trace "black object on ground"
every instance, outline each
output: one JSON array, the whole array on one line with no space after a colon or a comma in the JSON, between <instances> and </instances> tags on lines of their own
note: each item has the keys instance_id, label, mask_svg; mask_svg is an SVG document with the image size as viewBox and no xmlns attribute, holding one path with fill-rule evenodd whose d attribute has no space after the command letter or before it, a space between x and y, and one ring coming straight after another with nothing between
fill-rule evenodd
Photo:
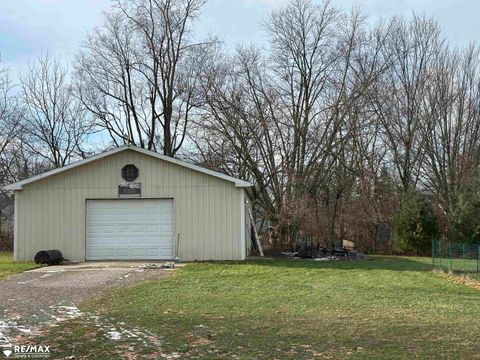
<instances>
[{"instance_id":1,"label":"black object on ground","mask_svg":"<svg viewBox=\"0 0 480 360\"><path fill-rule=\"evenodd\" d=\"M56 265L60 264L64 259L64 258L60 250L42 250L38 252L37 253L34 258L34 262L37 264L41 264Z\"/></svg>"},{"instance_id":2,"label":"black object on ground","mask_svg":"<svg viewBox=\"0 0 480 360\"><path fill-rule=\"evenodd\" d=\"M294 244L294 250L295 256L303 258L315 258L324 254L326 254L326 249L319 245L319 243L314 241L312 236L305 235L297 238Z\"/></svg>"}]
</instances>

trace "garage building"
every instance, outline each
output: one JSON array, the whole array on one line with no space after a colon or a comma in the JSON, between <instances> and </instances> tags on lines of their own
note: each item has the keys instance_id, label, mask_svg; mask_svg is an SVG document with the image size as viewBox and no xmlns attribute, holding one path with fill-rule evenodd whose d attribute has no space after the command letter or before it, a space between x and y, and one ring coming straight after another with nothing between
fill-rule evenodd
<instances>
[{"instance_id":1,"label":"garage building","mask_svg":"<svg viewBox=\"0 0 480 360\"><path fill-rule=\"evenodd\" d=\"M137 147L126 145L10 185L5 188L15 192L14 259L21 261L32 260L38 250L59 249L67 259L72 261L99 260L163 260L178 257L185 261L202 260L244 260L250 248L249 224L247 210L249 205L247 190L250 186L248 182Z\"/></svg>"}]
</instances>

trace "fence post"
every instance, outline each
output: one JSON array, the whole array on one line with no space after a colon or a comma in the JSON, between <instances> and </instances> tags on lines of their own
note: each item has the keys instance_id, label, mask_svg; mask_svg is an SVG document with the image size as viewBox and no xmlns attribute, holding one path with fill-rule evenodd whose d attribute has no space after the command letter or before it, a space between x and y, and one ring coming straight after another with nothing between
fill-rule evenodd
<instances>
[{"instance_id":1,"label":"fence post","mask_svg":"<svg viewBox=\"0 0 480 360\"><path fill-rule=\"evenodd\" d=\"M452 259L451 254L452 256L451 251L451 242L449 242L448 245L448 249L449 265L449 270L452 271Z\"/></svg>"},{"instance_id":2,"label":"fence post","mask_svg":"<svg viewBox=\"0 0 480 360\"><path fill-rule=\"evenodd\" d=\"M477 249L477 271L478 273L480 269L479 268L480 249L480 246L478 246Z\"/></svg>"},{"instance_id":3,"label":"fence post","mask_svg":"<svg viewBox=\"0 0 480 360\"><path fill-rule=\"evenodd\" d=\"M435 240L432 240L432 264L434 268L435 266Z\"/></svg>"},{"instance_id":4,"label":"fence post","mask_svg":"<svg viewBox=\"0 0 480 360\"><path fill-rule=\"evenodd\" d=\"M443 257L442 251L443 241L439 241L438 244L439 253L438 251L439 261L439 267L442 271L443 270L442 265L442 255Z\"/></svg>"},{"instance_id":5,"label":"fence post","mask_svg":"<svg viewBox=\"0 0 480 360\"><path fill-rule=\"evenodd\" d=\"M465 243L463 243L462 249L463 257L462 255L463 259L463 271L466 271L465 264L466 266L465 261Z\"/></svg>"}]
</instances>

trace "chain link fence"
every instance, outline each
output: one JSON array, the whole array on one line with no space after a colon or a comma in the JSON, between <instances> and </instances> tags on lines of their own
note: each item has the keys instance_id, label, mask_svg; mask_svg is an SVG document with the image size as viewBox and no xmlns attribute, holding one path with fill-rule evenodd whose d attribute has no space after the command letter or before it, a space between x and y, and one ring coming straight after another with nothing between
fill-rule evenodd
<instances>
[{"instance_id":1,"label":"chain link fence","mask_svg":"<svg viewBox=\"0 0 480 360\"><path fill-rule=\"evenodd\" d=\"M472 272L480 272L480 245L474 244L458 243L454 242L434 240L432 243L432 259L434 268L446 271L471 273Z\"/></svg>"}]
</instances>

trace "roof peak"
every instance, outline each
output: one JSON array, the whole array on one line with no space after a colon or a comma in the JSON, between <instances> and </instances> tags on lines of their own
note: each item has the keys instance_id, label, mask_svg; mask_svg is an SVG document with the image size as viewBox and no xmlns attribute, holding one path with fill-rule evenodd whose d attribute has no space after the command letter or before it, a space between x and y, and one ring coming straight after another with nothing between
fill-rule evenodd
<instances>
[{"instance_id":1,"label":"roof peak","mask_svg":"<svg viewBox=\"0 0 480 360\"><path fill-rule=\"evenodd\" d=\"M63 167L57 168L17 182L7 185L4 189L13 191L18 190L22 190L23 186L75 168L107 157L126 150L132 150L164 161L188 168L192 170L222 179L234 183L236 187L252 187L249 182L215 171L187 162L136 146L132 144L126 144L119 147L114 148L85 159L79 160Z\"/></svg>"}]
</instances>

